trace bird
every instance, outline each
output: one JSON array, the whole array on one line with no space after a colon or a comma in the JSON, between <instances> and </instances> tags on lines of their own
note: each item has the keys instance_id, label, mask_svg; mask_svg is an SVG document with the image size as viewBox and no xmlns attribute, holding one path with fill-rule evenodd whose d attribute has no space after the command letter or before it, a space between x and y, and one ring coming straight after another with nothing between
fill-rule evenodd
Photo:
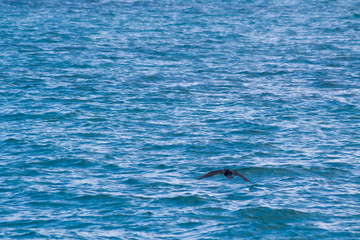
<instances>
[{"instance_id":1,"label":"bird","mask_svg":"<svg viewBox=\"0 0 360 240\"><path fill-rule=\"evenodd\" d=\"M231 179L235 177L233 175L239 176L240 177L246 181L252 184L252 182L248 180L245 176L235 171L227 169L220 169L222 170L217 170L211 171L207 173L199 178L198 179L198 180L209 177L213 176L217 174L224 174L227 178Z\"/></svg>"}]
</instances>

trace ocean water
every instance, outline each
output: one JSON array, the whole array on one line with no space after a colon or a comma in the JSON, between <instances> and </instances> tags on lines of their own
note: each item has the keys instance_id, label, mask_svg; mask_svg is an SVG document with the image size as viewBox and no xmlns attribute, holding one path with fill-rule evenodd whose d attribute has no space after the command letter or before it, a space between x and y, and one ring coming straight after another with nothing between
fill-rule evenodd
<instances>
[{"instance_id":1,"label":"ocean water","mask_svg":"<svg viewBox=\"0 0 360 240\"><path fill-rule=\"evenodd\" d=\"M0 239L360 239L360 2L356 0L142 0L71 0L0 0ZM196 180L209 171L224 168L234 169L253 181L251 185L240 178L228 179L221 175Z\"/></svg>"}]
</instances>

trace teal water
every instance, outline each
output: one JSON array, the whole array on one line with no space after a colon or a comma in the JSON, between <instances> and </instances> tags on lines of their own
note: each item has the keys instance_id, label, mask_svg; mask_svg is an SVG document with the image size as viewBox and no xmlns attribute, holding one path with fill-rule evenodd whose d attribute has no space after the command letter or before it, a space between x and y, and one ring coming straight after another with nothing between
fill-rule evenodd
<instances>
[{"instance_id":1,"label":"teal water","mask_svg":"<svg viewBox=\"0 0 360 240\"><path fill-rule=\"evenodd\" d=\"M104 0L81 1L39 0L0 0L0 239L360 239L360 2L355 0L241 0L166 0L162 1ZM249 178L254 184L250 184L239 178L229 179L219 175L201 180L196 179L209 171L224 168L234 169Z\"/></svg>"}]
</instances>

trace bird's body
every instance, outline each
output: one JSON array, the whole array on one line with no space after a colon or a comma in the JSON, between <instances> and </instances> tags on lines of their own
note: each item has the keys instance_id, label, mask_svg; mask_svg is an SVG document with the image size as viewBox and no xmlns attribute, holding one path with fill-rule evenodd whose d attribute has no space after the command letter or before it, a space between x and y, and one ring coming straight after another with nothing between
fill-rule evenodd
<instances>
[{"instance_id":1,"label":"bird's body","mask_svg":"<svg viewBox=\"0 0 360 240\"><path fill-rule=\"evenodd\" d=\"M250 183L251 183L245 176L235 171L227 169L224 169L220 170L215 170L210 172L197 179L199 180L204 178L213 176L217 174L224 174L227 178L231 179L235 177L232 175L234 175L238 176L242 178L246 181Z\"/></svg>"}]
</instances>

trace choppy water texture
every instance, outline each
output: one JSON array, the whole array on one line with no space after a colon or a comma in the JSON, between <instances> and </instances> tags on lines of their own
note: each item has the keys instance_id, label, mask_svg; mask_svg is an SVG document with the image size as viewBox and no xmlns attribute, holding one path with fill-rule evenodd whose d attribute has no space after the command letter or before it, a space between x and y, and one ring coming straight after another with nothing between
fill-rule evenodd
<instances>
[{"instance_id":1,"label":"choppy water texture","mask_svg":"<svg viewBox=\"0 0 360 240\"><path fill-rule=\"evenodd\" d=\"M294 0L230 0L98 1L60 1L0 0L0 238L7 239L359 239L360 235L360 142L360 2L355 0L322 1ZM238 171L253 181L253 186L240 178L228 179L220 175L200 180L196 179L209 171L226 167Z\"/></svg>"}]
</instances>

